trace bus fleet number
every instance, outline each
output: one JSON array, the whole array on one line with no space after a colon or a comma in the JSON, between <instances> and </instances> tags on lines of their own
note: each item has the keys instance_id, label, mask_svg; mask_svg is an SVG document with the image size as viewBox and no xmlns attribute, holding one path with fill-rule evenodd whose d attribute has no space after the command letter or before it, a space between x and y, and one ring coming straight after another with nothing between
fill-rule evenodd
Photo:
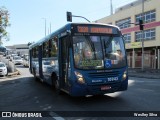
<instances>
[{"instance_id":1,"label":"bus fleet number","mask_svg":"<svg viewBox=\"0 0 160 120\"><path fill-rule=\"evenodd\" d=\"M108 77L108 82L117 81L118 81L118 77L110 77L109 79Z\"/></svg>"}]
</instances>

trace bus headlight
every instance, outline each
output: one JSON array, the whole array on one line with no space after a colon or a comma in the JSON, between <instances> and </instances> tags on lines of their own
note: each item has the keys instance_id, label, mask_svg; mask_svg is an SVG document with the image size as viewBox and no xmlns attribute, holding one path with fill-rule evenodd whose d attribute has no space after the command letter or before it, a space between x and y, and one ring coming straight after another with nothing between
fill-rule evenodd
<instances>
[{"instance_id":1,"label":"bus headlight","mask_svg":"<svg viewBox=\"0 0 160 120\"><path fill-rule=\"evenodd\" d=\"M122 80L126 80L127 76L127 71L125 70L122 77Z\"/></svg>"},{"instance_id":2,"label":"bus headlight","mask_svg":"<svg viewBox=\"0 0 160 120\"><path fill-rule=\"evenodd\" d=\"M85 83L85 81L82 74L76 71L75 70L75 74L77 78L78 83L83 84Z\"/></svg>"}]
</instances>

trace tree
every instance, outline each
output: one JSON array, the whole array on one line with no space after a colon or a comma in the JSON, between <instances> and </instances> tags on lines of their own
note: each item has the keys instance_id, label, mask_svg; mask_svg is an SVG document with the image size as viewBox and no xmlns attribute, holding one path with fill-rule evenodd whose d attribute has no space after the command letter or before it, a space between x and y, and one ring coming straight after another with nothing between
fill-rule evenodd
<instances>
[{"instance_id":1,"label":"tree","mask_svg":"<svg viewBox=\"0 0 160 120\"><path fill-rule=\"evenodd\" d=\"M0 7L0 45L4 44L3 43L2 41L3 39L7 41L9 40L9 35L7 31L6 30L7 27L10 26L8 19L9 19L9 14L8 10L4 7Z\"/></svg>"}]
</instances>

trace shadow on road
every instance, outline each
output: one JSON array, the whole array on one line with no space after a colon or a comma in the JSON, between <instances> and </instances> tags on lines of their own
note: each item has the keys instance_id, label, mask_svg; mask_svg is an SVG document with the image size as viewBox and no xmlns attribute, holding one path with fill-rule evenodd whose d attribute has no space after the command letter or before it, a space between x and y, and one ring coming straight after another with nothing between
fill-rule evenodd
<instances>
[{"instance_id":1,"label":"shadow on road","mask_svg":"<svg viewBox=\"0 0 160 120\"><path fill-rule=\"evenodd\" d=\"M18 110L29 111L27 110L38 111L47 111L51 110L52 111L59 110L63 111L82 110L91 110L95 109L95 104L97 107L97 109L101 109L97 106L104 103L108 105L122 103L125 101L120 96L114 97L113 97L109 95L93 96L87 97L72 97L67 94L64 93L60 95L57 95L55 91L52 88L52 87L47 84L43 84L40 82L35 81L33 77L24 77L22 78L13 78L13 80L4 81L0 81L0 106L1 110Z\"/></svg>"}]
</instances>

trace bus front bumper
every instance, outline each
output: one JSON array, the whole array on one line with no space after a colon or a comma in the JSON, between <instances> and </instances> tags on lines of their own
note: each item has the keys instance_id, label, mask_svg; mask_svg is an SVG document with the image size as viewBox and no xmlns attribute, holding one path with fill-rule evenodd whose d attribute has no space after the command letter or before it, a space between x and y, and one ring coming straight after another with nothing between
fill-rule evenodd
<instances>
[{"instance_id":1,"label":"bus front bumper","mask_svg":"<svg viewBox=\"0 0 160 120\"><path fill-rule=\"evenodd\" d=\"M70 95L73 96L79 96L94 95L102 95L107 93L111 93L120 91L124 91L127 90L128 86L128 81L126 80L122 82L113 83L102 85L91 85L93 86L84 84L83 85L77 84L71 87L71 90Z\"/></svg>"}]
</instances>

